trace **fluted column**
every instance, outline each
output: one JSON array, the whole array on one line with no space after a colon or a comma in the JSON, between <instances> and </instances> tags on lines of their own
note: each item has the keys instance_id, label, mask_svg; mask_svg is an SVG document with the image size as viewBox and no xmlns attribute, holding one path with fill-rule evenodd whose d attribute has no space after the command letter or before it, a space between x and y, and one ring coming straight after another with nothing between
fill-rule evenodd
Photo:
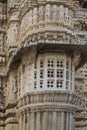
<instances>
[{"instance_id":1,"label":"fluted column","mask_svg":"<svg viewBox=\"0 0 87 130\"><path fill-rule=\"evenodd\" d=\"M53 116L52 125L52 130L57 130L57 123L56 125L57 121L56 118L57 120L57 113L55 112L53 112Z\"/></svg>"},{"instance_id":2,"label":"fluted column","mask_svg":"<svg viewBox=\"0 0 87 130\"><path fill-rule=\"evenodd\" d=\"M66 113L66 130L69 130L69 113Z\"/></svg>"},{"instance_id":3,"label":"fluted column","mask_svg":"<svg viewBox=\"0 0 87 130\"><path fill-rule=\"evenodd\" d=\"M31 112L31 119L30 130L34 130L35 125L34 118L34 112Z\"/></svg>"},{"instance_id":4,"label":"fluted column","mask_svg":"<svg viewBox=\"0 0 87 130\"><path fill-rule=\"evenodd\" d=\"M25 113L23 113L23 123L22 121L23 125L23 130L25 130Z\"/></svg>"},{"instance_id":5,"label":"fluted column","mask_svg":"<svg viewBox=\"0 0 87 130\"><path fill-rule=\"evenodd\" d=\"M64 112L61 112L61 118L60 116L61 122L61 129L59 130L64 130L65 129L64 126L64 120L65 116L64 118Z\"/></svg>"},{"instance_id":6,"label":"fluted column","mask_svg":"<svg viewBox=\"0 0 87 130\"><path fill-rule=\"evenodd\" d=\"M74 114L70 113L70 119L68 119L72 122L70 122L70 126L69 130L75 130L74 123L73 115Z\"/></svg>"},{"instance_id":7,"label":"fluted column","mask_svg":"<svg viewBox=\"0 0 87 130\"><path fill-rule=\"evenodd\" d=\"M47 126L48 122L47 118L48 114L47 112L44 112L43 119L43 126L42 130L47 130L48 129Z\"/></svg>"},{"instance_id":8,"label":"fluted column","mask_svg":"<svg viewBox=\"0 0 87 130\"><path fill-rule=\"evenodd\" d=\"M22 130L22 115L20 115L19 122L19 130Z\"/></svg>"},{"instance_id":9,"label":"fluted column","mask_svg":"<svg viewBox=\"0 0 87 130\"><path fill-rule=\"evenodd\" d=\"M27 123L26 130L30 130L30 113L27 113Z\"/></svg>"},{"instance_id":10,"label":"fluted column","mask_svg":"<svg viewBox=\"0 0 87 130\"><path fill-rule=\"evenodd\" d=\"M48 121L50 121L46 123L48 123L48 129L51 130L52 130L52 112L48 112Z\"/></svg>"},{"instance_id":11,"label":"fluted column","mask_svg":"<svg viewBox=\"0 0 87 130\"><path fill-rule=\"evenodd\" d=\"M41 100L36 100L37 95L35 92L35 95L29 96L29 100L30 100L32 104L31 106L30 102L29 102L28 106L26 102L26 107L25 111L23 106L19 108L23 108L21 112L19 111L22 109L19 109L18 113L19 115L20 113L21 117L19 116L20 121L19 119L20 124L19 126L19 130L75 130L74 126L73 113L74 112L71 104L68 106L70 107L69 109L65 103L62 103L61 107L60 105L60 101L62 102L66 101L67 98L68 101L68 96L69 96L67 93L61 93L61 95L59 91L58 93L56 92L54 97L54 93L53 95L52 92L49 92L47 96L46 97L47 91L44 96L43 92L42 94L42 98L40 95L39 98ZM74 99L75 101L76 95L74 98L74 95L69 98L69 102L67 101L67 104ZM63 94L64 94L64 98L63 99ZM43 98L44 100L41 99ZM45 101L46 103L43 102ZM38 102L38 107L37 105ZM45 95L45 99L44 97ZM54 104L53 102L54 100ZM52 101L52 105L51 103ZM27 111L27 115L26 113ZM38 94L39 96L39 93Z\"/></svg>"},{"instance_id":12,"label":"fluted column","mask_svg":"<svg viewBox=\"0 0 87 130\"><path fill-rule=\"evenodd\" d=\"M61 117L60 119L61 116L61 112L58 112L57 117L57 126L58 130L60 130L61 126L61 119L60 121Z\"/></svg>"},{"instance_id":13,"label":"fluted column","mask_svg":"<svg viewBox=\"0 0 87 130\"><path fill-rule=\"evenodd\" d=\"M36 117L36 130L40 130L40 112L37 112Z\"/></svg>"}]
</instances>

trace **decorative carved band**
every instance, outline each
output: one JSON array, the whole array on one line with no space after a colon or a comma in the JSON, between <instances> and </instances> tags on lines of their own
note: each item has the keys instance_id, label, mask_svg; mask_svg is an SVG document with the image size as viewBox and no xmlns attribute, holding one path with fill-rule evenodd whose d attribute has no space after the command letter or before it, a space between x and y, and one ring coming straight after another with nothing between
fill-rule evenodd
<instances>
[{"instance_id":1,"label":"decorative carved band","mask_svg":"<svg viewBox=\"0 0 87 130\"><path fill-rule=\"evenodd\" d=\"M73 108L75 109L77 107L81 108L85 106L85 101L82 97L82 95L78 95L77 93L70 92L56 91L58 92L53 91L55 92L48 91L50 92L44 91L46 92L39 92L33 93L29 93L22 98L18 100L18 111L22 111L22 109L26 109L27 108L31 109L31 106L33 111L34 109L39 107L40 108L43 110L43 108L47 108L48 105L50 107L48 108L59 109L57 108L61 109L59 108L67 109L69 107L73 109Z\"/></svg>"}]
</instances>

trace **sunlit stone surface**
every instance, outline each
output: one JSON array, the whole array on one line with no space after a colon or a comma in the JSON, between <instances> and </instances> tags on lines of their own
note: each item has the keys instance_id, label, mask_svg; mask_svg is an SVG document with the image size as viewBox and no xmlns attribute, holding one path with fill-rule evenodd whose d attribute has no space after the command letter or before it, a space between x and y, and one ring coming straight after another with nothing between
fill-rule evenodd
<instances>
[{"instance_id":1,"label":"sunlit stone surface","mask_svg":"<svg viewBox=\"0 0 87 130\"><path fill-rule=\"evenodd\" d=\"M0 2L0 130L87 130L87 63L87 4L87 0L4 0Z\"/></svg>"}]
</instances>

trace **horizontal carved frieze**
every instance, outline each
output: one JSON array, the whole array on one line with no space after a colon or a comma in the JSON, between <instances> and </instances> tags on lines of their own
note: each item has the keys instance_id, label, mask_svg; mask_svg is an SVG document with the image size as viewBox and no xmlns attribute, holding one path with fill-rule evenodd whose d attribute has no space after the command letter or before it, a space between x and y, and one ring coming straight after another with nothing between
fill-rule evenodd
<instances>
[{"instance_id":1,"label":"horizontal carved frieze","mask_svg":"<svg viewBox=\"0 0 87 130\"><path fill-rule=\"evenodd\" d=\"M81 95L76 94L78 93L65 92L67 91L63 92L64 91L50 92L51 91L46 92L42 91L44 92L29 93L22 98L21 97L18 101L18 109L22 109L23 107L23 109L27 107L28 106L29 108L39 106L42 108L41 106L46 106L44 105L51 106L57 106L58 109L58 106L62 106L60 108L63 106L65 106L66 109L68 105L68 107L70 106L74 107L78 107L80 108L85 106L85 101L81 96Z\"/></svg>"}]
</instances>

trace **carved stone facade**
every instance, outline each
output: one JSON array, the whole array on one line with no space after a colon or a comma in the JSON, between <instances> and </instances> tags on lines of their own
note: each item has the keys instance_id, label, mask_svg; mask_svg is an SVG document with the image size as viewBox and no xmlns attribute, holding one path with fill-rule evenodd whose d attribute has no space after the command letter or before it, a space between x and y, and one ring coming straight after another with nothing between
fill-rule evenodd
<instances>
[{"instance_id":1,"label":"carved stone facade","mask_svg":"<svg viewBox=\"0 0 87 130\"><path fill-rule=\"evenodd\" d=\"M87 13L87 0L0 0L0 130L87 130L87 63Z\"/></svg>"}]
</instances>

